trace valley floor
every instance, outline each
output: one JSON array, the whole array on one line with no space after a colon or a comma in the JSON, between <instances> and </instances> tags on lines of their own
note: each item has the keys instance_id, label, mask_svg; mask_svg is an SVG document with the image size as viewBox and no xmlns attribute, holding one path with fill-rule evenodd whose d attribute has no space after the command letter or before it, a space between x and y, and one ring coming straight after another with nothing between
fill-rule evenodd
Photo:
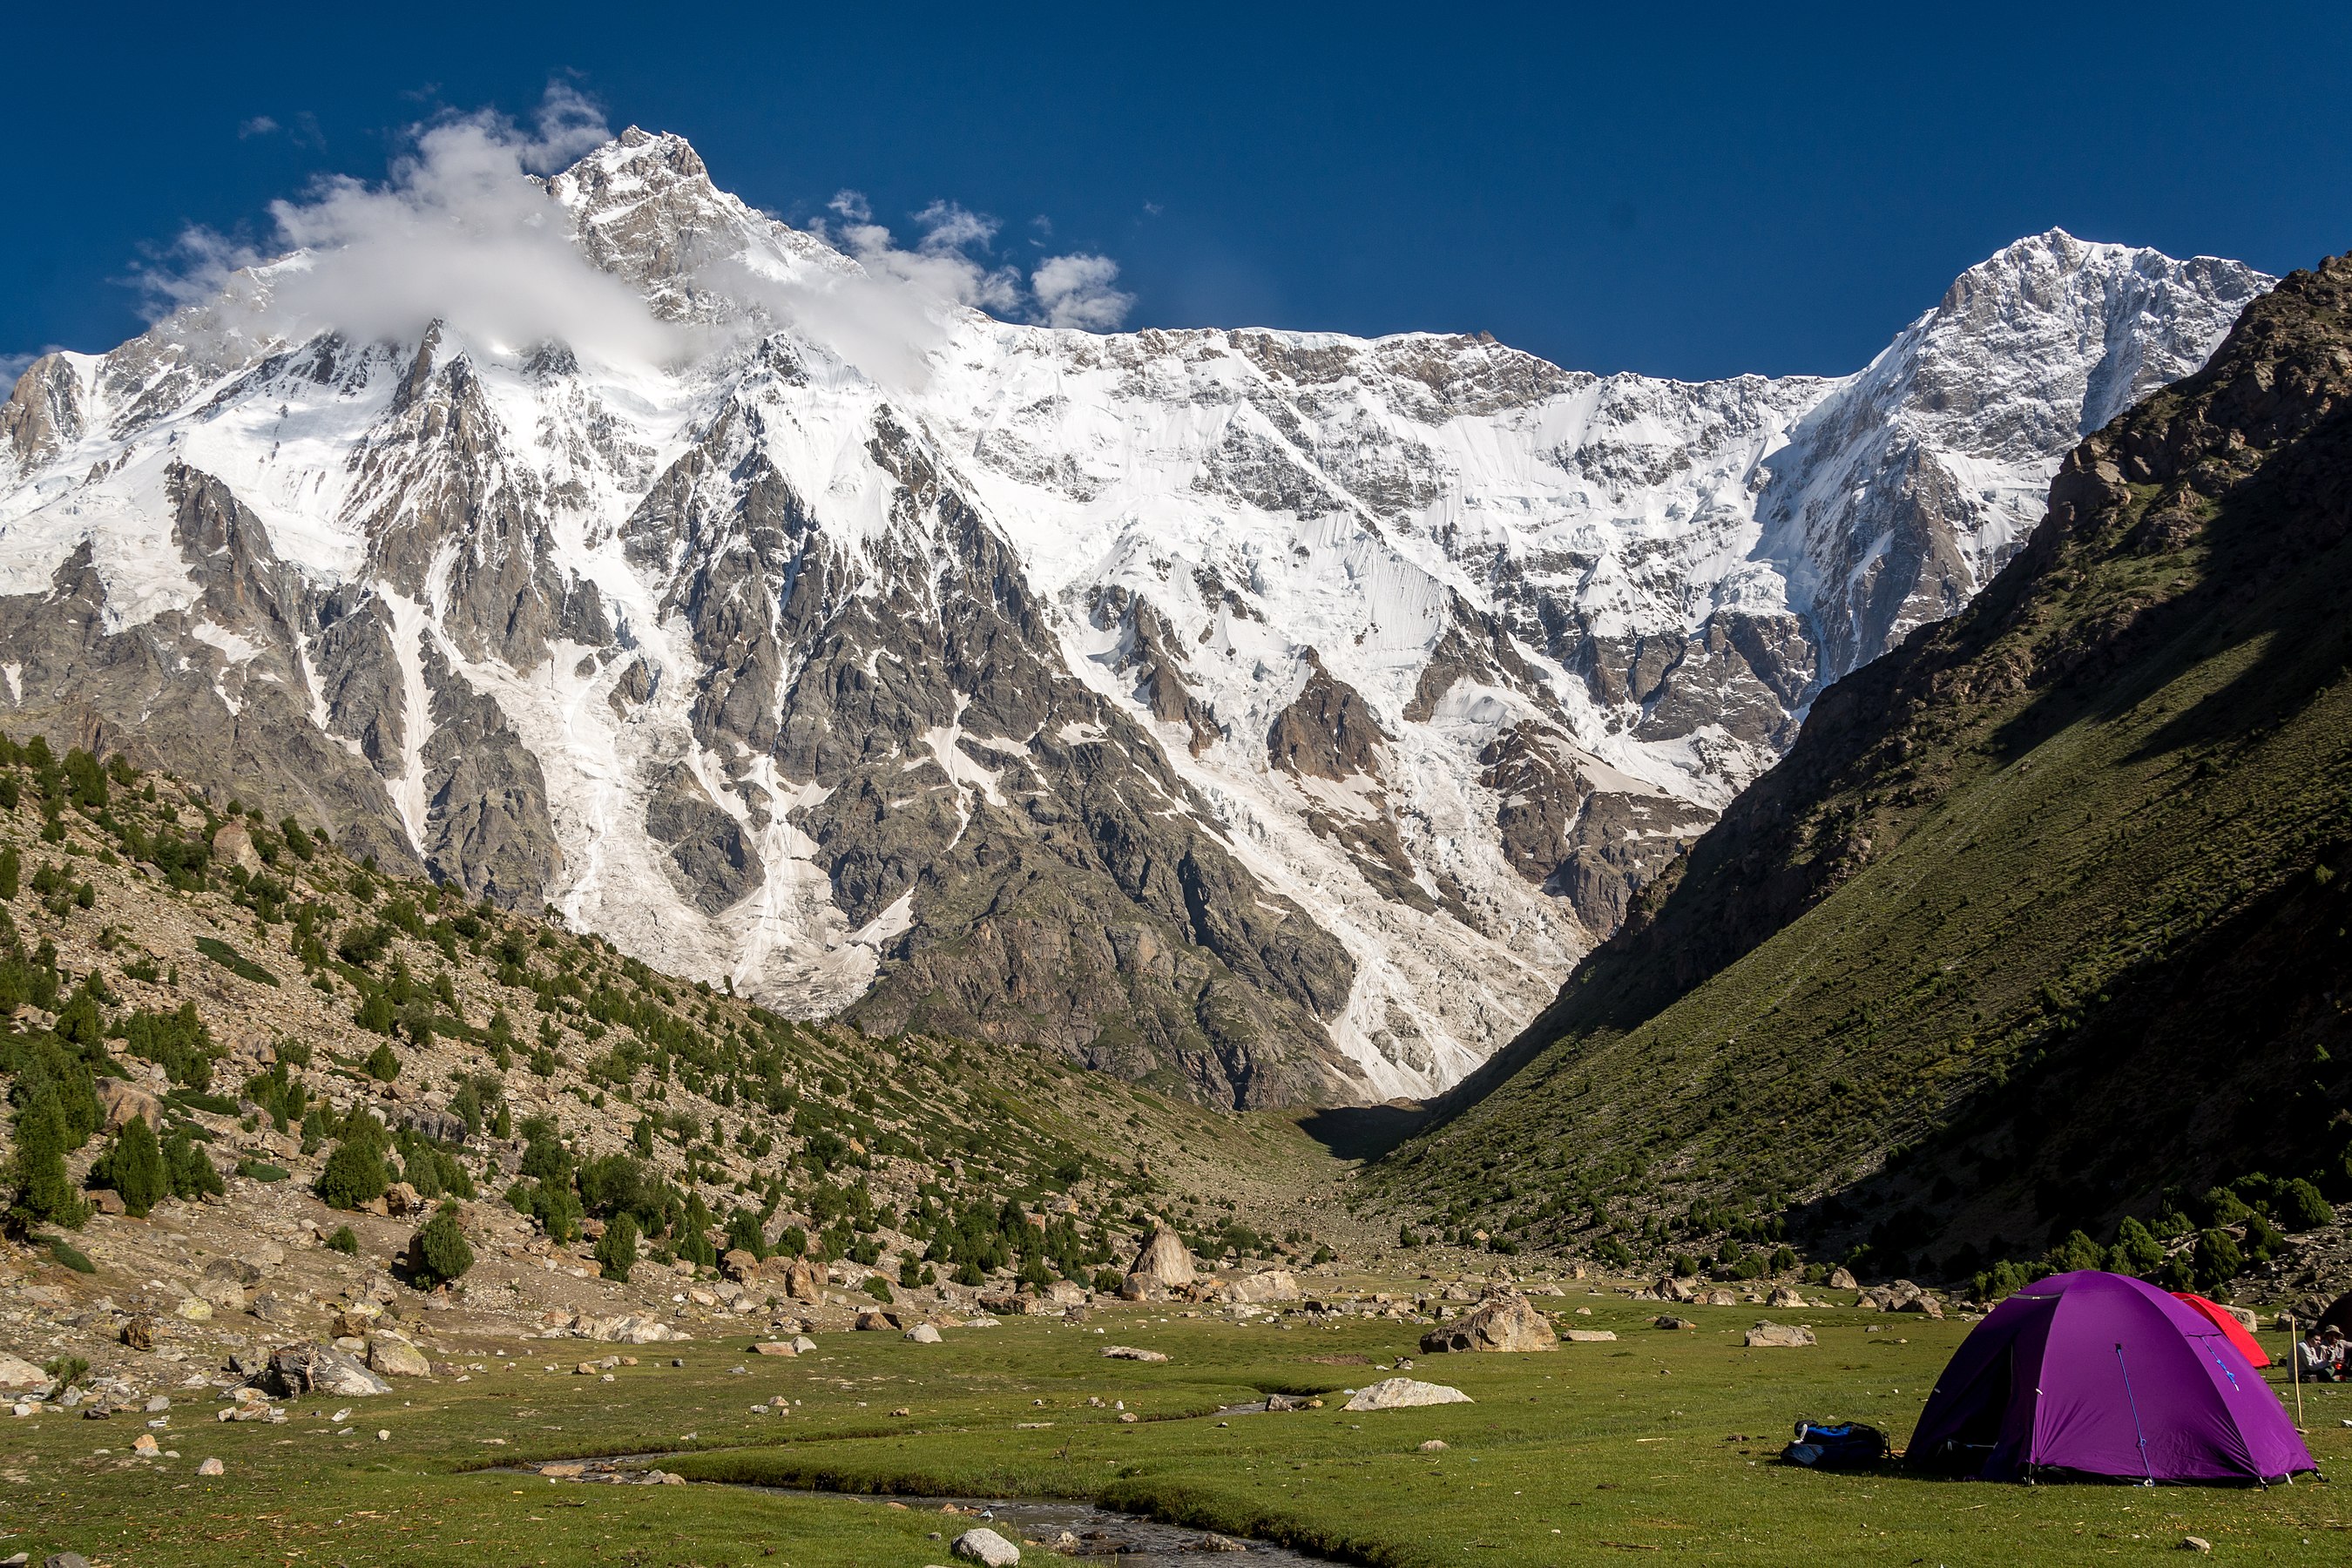
<instances>
[{"instance_id":1,"label":"valley floor","mask_svg":"<svg viewBox=\"0 0 2352 1568\"><path fill-rule=\"evenodd\" d=\"M2171 1556L2194 1534L2227 1562L2339 1563L2352 1549L2352 1507L2328 1484L2254 1489L1995 1485L1803 1473L1771 1462L1794 1417L1865 1419L1904 1441L1933 1378L1969 1325L1838 1309L1803 1313L1821 1339L1811 1349L1741 1349L1757 1309L1683 1308L1696 1332L1652 1328L1654 1307L1580 1284L1538 1304L1620 1338L1522 1355L1415 1355L1416 1323L1360 1315L1317 1327L1305 1313L1270 1313L1239 1324L1160 1306L1098 1307L1086 1322L1010 1317L995 1327L951 1327L929 1346L887 1332L826 1332L799 1359L752 1355L746 1333L641 1348L489 1335L443 1343L454 1369L370 1399L289 1398L285 1424L218 1422L209 1366L148 1364L170 1411L94 1422L56 1412L0 1426L0 1553L79 1552L97 1564L767 1563L785 1568L899 1568L942 1562L970 1518L945 1517L924 1497L1076 1497L1349 1561L1406 1568L1601 1561L1655 1551L1709 1564L1868 1563L2011 1565ZM1414 1356L1413 1376L1459 1385L1475 1404L1384 1412L1217 1413L1271 1393L1330 1394L1390 1375L1400 1356ZM520 1466L593 1455L640 1455L688 1485L601 1486L551 1479ZM2352 1474L2352 1390L2305 1389L2309 1443L2324 1468ZM899 1505L747 1489L728 1480L898 1494ZM1105 1359L1114 1343L1163 1352L1164 1364ZM132 1440L153 1426L165 1457L133 1458ZM580 1358L618 1351L636 1363L582 1371Z\"/></svg>"}]
</instances>

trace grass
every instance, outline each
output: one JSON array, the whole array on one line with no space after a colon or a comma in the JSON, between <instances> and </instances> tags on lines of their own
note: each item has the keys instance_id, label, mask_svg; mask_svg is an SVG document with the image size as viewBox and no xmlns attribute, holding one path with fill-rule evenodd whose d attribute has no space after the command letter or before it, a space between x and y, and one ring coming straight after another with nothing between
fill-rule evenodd
<instances>
[{"instance_id":1,"label":"grass","mask_svg":"<svg viewBox=\"0 0 2352 1568\"><path fill-rule=\"evenodd\" d=\"M198 952L249 982L275 986L279 984L278 976L270 971L245 957L225 942L214 937L198 937L193 944Z\"/></svg>"},{"instance_id":2,"label":"grass","mask_svg":"<svg viewBox=\"0 0 2352 1568\"><path fill-rule=\"evenodd\" d=\"M1458 1384L1476 1404L1414 1411L1216 1416L1217 1407L1279 1392L1334 1391L1381 1377L1417 1331L1381 1321L1286 1331L1121 1310L1087 1328L1024 1319L919 1347L884 1334L835 1334L797 1362L749 1356L737 1343L678 1346L685 1368L646 1352L608 1384L571 1371L588 1344L545 1344L463 1385L442 1380L372 1401L289 1401L290 1423L215 1425L207 1404L175 1406L167 1461L126 1458L139 1419L17 1421L0 1441L0 1550L79 1550L100 1563L723 1563L853 1568L941 1562L955 1528L927 1510L717 1486L606 1488L563 1485L484 1468L551 1457L648 1453L688 1478L900 1494L1075 1497L1392 1568L1559 1563L1655 1550L1716 1564L1925 1561L1956 1568L2154 1557L2194 1533L2241 1562L2338 1563L2352 1542L2352 1510L2326 1486L2255 1489L2002 1486L1793 1471L1770 1462L1796 1416L1863 1418L1905 1439L1925 1392L1966 1326L1842 1310L1810 1315L1823 1342L1810 1351L1743 1351L1737 1341L1755 1310L1690 1310L1697 1332L1655 1331L1637 1304L1592 1297L1593 1321L1622 1337L1535 1356L1422 1357L1415 1374ZM2312 1444L2325 1468L2352 1466L2352 1390L2305 1390ZM1171 1355L1160 1366L1102 1360L1107 1342L1140 1343ZM780 1394L800 1402L792 1415L752 1415L749 1407ZM192 1472L205 1455L224 1458L227 1475L205 1481ZM1145 1419L1123 1426L1108 1405L1120 1399ZM325 1415L354 1405L349 1437Z\"/></svg>"}]
</instances>

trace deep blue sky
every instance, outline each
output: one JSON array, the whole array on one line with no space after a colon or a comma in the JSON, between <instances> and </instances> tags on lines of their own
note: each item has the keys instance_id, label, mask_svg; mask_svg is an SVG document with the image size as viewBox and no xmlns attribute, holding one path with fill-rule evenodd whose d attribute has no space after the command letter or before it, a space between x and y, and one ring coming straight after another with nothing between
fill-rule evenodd
<instances>
[{"instance_id":1,"label":"deep blue sky","mask_svg":"<svg viewBox=\"0 0 2352 1568\"><path fill-rule=\"evenodd\" d=\"M1545 5L1034 7L600 5L413 3L396 7L20 6L0 53L13 151L0 169L0 358L53 345L101 350L139 330L138 296L121 283L142 252L190 225L266 233L265 205L325 171L379 177L401 128L436 108L530 110L551 74L567 73L612 119L688 134L725 187L793 219L854 186L890 222L942 196L1006 219L1003 248L1018 257L1030 218L1049 217L1055 247L1108 252L1139 299L1130 325L1257 324L1360 331L1481 329L1567 365L1690 376L1855 369L1965 267L2020 235L2049 228L2287 268L2352 246L2352 7L2343 5ZM265 115L285 130L240 137L240 124Z\"/></svg>"}]
</instances>

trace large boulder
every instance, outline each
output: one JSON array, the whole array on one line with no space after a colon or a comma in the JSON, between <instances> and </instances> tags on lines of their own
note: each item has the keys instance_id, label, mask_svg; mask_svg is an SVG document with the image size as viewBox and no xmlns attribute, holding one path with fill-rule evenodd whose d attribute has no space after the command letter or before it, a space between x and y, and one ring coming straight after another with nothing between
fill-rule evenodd
<instances>
[{"instance_id":1,"label":"large boulder","mask_svg":"<svg viewBox=\"0 0 2352 1568\"><path fill-rule=\"evenodd\" d=\"M283 1397L312 1394L339 1397L358 1397L391 1393L391 1384L347 1353L323 1344L310 1343L283 1346L272 1351L261 1377L266 1387Z\"/></svg>"},{"instance_id":2,"label":"large boulder","mask_svg":"<svg viewBox=\"0 0 2352 1568\"><path fill-rule=\"evenodd\" d=\"M1429 1353L1450 1352L1529 1352L1555 1350L1558 1340L1548 1320L1518 1291L1504 1291L1492 1296L1475 1310L1456 1321L1434 1328L1421 1339L1421 1350Z\"/></svg>"},{"instance_id":3,"label":"large boulder","mask_svg":"<svg viewBox=\"0 0 2352 1568\"><path fill-rule=\"evenodd\" d=\"M966 1531L955 1539L950 1549L955 1556L988 1568L1012 1568L1019 1563L1021 1554L1018 1546L992 1529L982 1527Z\"/></svg>"},{"instance_id":4,"label":"large boulder","mask_svg":"<svg viewBox=\"0 0 2352 1568\"><path fill-rule=\"evenodd\" d=\"M814 1303L823 1301L826 1277L817 1267L805 1258L794 1258L784 1267L784 1280L786 1295L790 1300Z\"/></svg>"},{"instance_id":5,"label":"large boulder","mask_svg":"<svg viewBox=\"0 0 2352 1568\"><path fill-rule=\"evenodd\" d=\"M1192 1285L1198 1276L1189 1249L1174 1230L1163 1224L1158 1226L1150 1239L1143 1245L1128 1271L1120 1294L1133 1300Z\"/></svg>"},{"instance_id":6,"label":"large boulder","mask_svg":"<svg viewBox=\"0 0 2352 1568\"><path fill-rule=\"evenodd\" d=\"M756 1279L761 1271L761 1260L750 1251L742 1248L730 1248L720 1258L721 1271L728 1279L740 1283L748 1282Z\"/></svg>"},{"instance_id":7,"label":"large boulder","mask_svg":"<svg viewBox=\"0 0 2352 1568\"><path fill-rule=\"evenodd\" d=\"M1399 1377L1388 1379L1358 1390L1344 1407L1349 1412L1362 1412L1473 1402L1468 1395L1453 1387Z\"/></svg>"},{"instance_id":8,"label":"large boulder","mask_svg":"<svg viewBox=\"0 0 2352 1568\"><path fill-rule=\"evenodd\" d=\"M1297 1301L1301 1299L1302 1291L1295 1277L1286 1269L1270 1268L1234 1279L1227 1288L1228 1298L1234 1302L1261 1303Z\"/></svg>"},{"instance_id":9,"label":"large boulder","mask_svg":"<svg viewBox=\"0 0 2352 1568\"><path fill-rule=\"evenodd\" d=\"M104 1079L99 1081L98 1092L107 1131L118 1130L134 1117L143 1120L152 1128L160 1130L163 1116L163 1102L158 1097L122 1079Z\"/></svg>"},{"instance_id":10,"label":"large boulder","mask_svg":"<svg viewBox=\"0 0 2352 1568\"><path fill-rule=\"evenodd\" d=\"M39 1366L13 1353L0 1352L0 1389L17 1390L47 1386L52 1380Z\"/></svg>"},{"instance_id":11,"label":"large boulder","mask_svg":"<svg viewBox=\"0 0 2352 1568\"><path fill-rule=\"evenodd\" d=\"M1857 1279L1850 1270L1842 1266L1832 1270L1828 1276L1826 1282L1831 1289L1854 1290L1860 1288Z\"/></svg>"},{"instance_id":12,"label":"large boulder","mask_svg":"<svg viewBox=\"0 0 2352 1568\"><path fill-rule=\"evenodd\" d=\"M373 1338L368 1342L367 1364L372 1370L387 1376L423 1377L431 1375L428 1358L414 1344L400 1336L383 1334Z\"/></svg>"},{"instance_id":13,"label":"large boulder","mask_svg":"<svg viewBox=\"0 0 2352 1568\"><path fill-rule=\"evenodd\" d=\"M1750 1348L1794 1348L1813 1346L1817 1342L1813 1332L1807 1327L1778 1324L1766 1320L1759 1322L1744 1335L1743 1344Z\"/></svg>"}]
</instances>

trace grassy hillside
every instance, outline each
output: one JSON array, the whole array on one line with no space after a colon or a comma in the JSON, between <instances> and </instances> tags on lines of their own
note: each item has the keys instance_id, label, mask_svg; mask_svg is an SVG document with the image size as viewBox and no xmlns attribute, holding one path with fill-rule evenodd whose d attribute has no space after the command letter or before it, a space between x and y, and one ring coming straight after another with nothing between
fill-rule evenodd
<instances>
[{"instance_id":1,"label":"grassy hillside","mask_svg":"<svg viewBox=\"0 0 2352 1568\"><path fill-rule=\"evenodd\" d=\"M1373 1174L1370 1190L1433 1223L1614 1254L1723 1258L1785 1238L1883 1272L1964 1275L2005 1257L2029 1257L2079 1228L2103 1245L2134 1215L2178 1248L2196 1226L2245 1227L2223 1182L2284 1213L2289 1177L2348 1195L2352 814L2352 260L2294 275L2251 309L2207 369L2126 415L2070 456L2032 543L1970 607L1823 694L1793 752L1647 893L1624 931L1579 969L1552 1009Z\"/></svg>"},{"instance_id":2,"label":"grassy hillside","mask_svg":"<svg viewBox=\"0 0 2352 1568\"><path fill-rule=\"evenodd\" d=\"M296 820L269 824L161 775L0 736L0 1083L10 1101L2 1202L17 1241L54 1235L104 1254L103 1231L137 1253L148 1236L137 1214L178 1205L273 1215L286 1193L317 1194L369 1230L361 1210L392 1181L405 1179L427 1205L453 1201L477 1247L551 1249L565 1268L597 1268L588 1246L600 1223L629 1215L655 1270L713 1279L716 1255L734 1244L810 1258L870 1296L898 1288L1037 1286L1124 1268L1145 1213L1167 1213L1209 1258L1230 1252L1306 1265L1323 1248L1310 1196L1330 1161L1283 1119L1219 1114L1075 1068L1046 1050L811 1026L653 971L597 939L354 863ZM161 1102L157 1141L124 1153L101 1109L128 1088ZM131 1200L128 1221L97 1215L118 1195Z\"/></svg>"}]
</instances>

